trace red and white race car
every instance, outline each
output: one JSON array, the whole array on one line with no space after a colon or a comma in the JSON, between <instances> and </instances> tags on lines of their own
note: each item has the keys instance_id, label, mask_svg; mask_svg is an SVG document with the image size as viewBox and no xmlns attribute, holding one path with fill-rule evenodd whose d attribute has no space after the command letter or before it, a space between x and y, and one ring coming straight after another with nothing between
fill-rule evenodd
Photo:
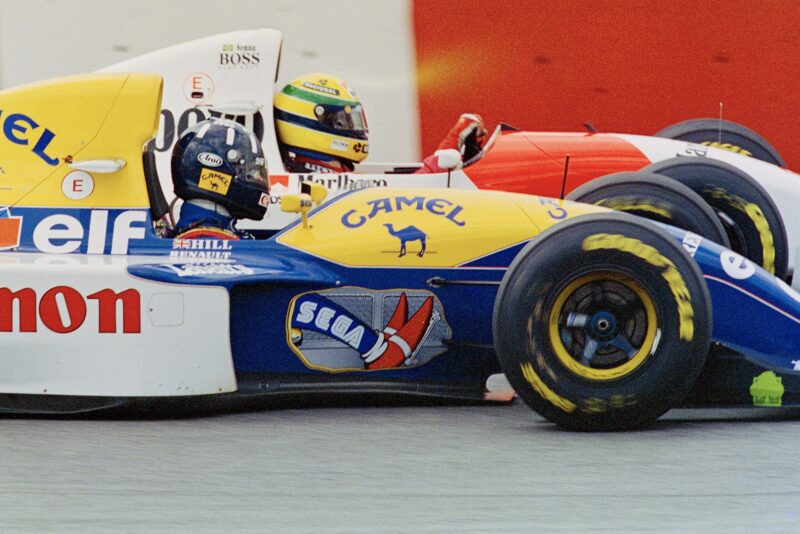
<instances>
[{"instance_id":1,"label":"red and white race car","mask_svg":"<svg viewBox=\"0 0 800 534\"><path fill-rule=\"evenodd\" d=\"M680 226L731 247L783 279L790 276L798 256L795 249L800 241L799 176L784 168L779 154L757 134L731 122L703 120L686 121L658 133L663 137L587 132L574 133L526 132L502 124L497 127L477 156L443 174L411 174L420 167L419 163L361 163L354 173L329 174L289 173L282 163L273 121L272 97L278 72L282 38L280 31L263 29L226 33L179 45L135 58L105 69L110 72L132 71L157 72L165 78L160 134L152 147L164 191L171 192L169 160L172 144L184 128L213 114L235 117L259 135L268 161L272 191L271 203L278 203L282 194L296 192L301 181L324 183L332 196L367 187L445 187L500 190L574 199L603 205ZM292 216L273 209L263 221L243 221L242 228L267 231L284 227ZM218 60L228 50L243 50L237 62Z\"/></svg>"}]
</instances>

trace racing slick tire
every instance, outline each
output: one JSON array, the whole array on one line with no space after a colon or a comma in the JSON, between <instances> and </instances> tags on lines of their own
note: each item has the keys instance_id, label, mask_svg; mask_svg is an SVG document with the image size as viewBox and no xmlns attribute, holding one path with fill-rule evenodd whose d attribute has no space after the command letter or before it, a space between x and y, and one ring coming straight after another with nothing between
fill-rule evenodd
<instances>
[{"instance_id":1,"label":"racing slick tire","mask_svg":"<svg viewBox=\"0 0 800 534\"><path fill-rule=\"evenodd\" d=\"M664 128L654 135L658 137L680 140L723 149L748 156L786 168L786 164L775 148L764 138L753 130L734 122L718 119L702 118L683 121Z\"/></svg>"},{"instance_id":2,"label":"racing slick tire","mask_svg":"<svg viewBox=\"0 0 800 534\"><path fill-rule=\"evenodd\" d=\"M643 172L621 172L604 176L586 183L571 192L566 198L570 200L602 206L682 228L729 248L730 244L724 228L714 212L706 202L696 193L683 184L656 174Z\"/></svg>"},{"instance_id":3,"label":"racing slick tire","mask_svg":"<svg viewBox=\"0 0 800 534\"><path fill-rule=\"evenodd\" d=\"M540 415L565 429L583 431L612 431L638 428L648 425L684 398L703 369L709 348L712 322L710 296L698 266L667 231L624 213L584 215L549 228L523 248L505 274L495 301L493 316L494 345L502 368L518 395Z\"/></svg>"},{"instance_id":4,"label":"racing slick tire","mask_svg":"<svg viewBox=\"0 0 800 534\"><path fill-rule=\"evenodd\" d=\"M743 255L779 278L785 279L788 268L788 241L783 220L769 193L747 173L725 162L703 158L677 157L649 165L641 170L666 176L682 183L700 195L711 207L720 219L728 235L731 249Z\"/></svg>"}]
</instances>

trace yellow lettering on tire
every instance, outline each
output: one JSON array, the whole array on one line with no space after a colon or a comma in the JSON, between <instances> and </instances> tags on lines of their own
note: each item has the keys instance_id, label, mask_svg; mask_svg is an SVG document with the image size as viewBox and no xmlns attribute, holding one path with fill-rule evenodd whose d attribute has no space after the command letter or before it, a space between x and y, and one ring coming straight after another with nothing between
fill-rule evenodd
<instances>
[{"instance_id":1,"label":"yellow lettering on tire","mask_svg":"<svg viewBox=\"0 0 800 534\"><path fill-rule=\"evenodd\" d=\"M666 207L657 205L631 196L612 198L606 198L596 202L593 204L620 211L635 211L651 213L658 215L667 219L673 219L672 215Z\"/></svg>"},{"instance_id":2,"label":"yellow lettering on tire","mask_svg":"<svg viewBox=\"0 0 800 534\"><path fill-rule=\"evenodd\" d=\"M577 408L576 404L569 400L560 396L548 387L538 376L529 361L520 365L521 370L525 378L537 393L544 399L548 401L556 407L566 412L571 413Z\"/></svg>"},{"instance_id":3,"label":"yellow lettering on tire","mask_svg":"<svg viewBox=\"0 0 800 534\"><path fill-rule=\"evenodd\" d=\"M680 273L674 263L663 255L655 248L637 239L618 234L596 234L583 239L582 250L587 251L606 249L616 250L632 254L657 268L663 268L661 274L667 283L675 299L679 318L679 335L681 340L692 341L694 333L694 314L689 291Z\"/></svg>"},{"instance_id":4,"label":"yellow lettering on tire","mask_svg":"<svg viewBox=\"0 0 800 534\"><path fill-rule=\"evenodd\" d=\"M775 260L776 252L773 235L768 222L759 206L740 197L732 194L719 187L711 189L705 189L704 192L710 194L712 198L723 200L730 204L734 208L746 214L752 221L758 232L762 247L763 260L761 265L764 269L773 274L775 273Z\"/></svg>"},{"instance_id":5,"label":"yellow lettering on tire","mask_svg":"<svg viewBox=\"0 0 800 534\"><path fill-rule=\"evenodd\" d=\"M744 155L749 157L753 156L751 152L739 146L728 143L723 143L715 141L714 142L706 141L702 141L702 145L716 148Z\"/></svg>"}]
</instances>

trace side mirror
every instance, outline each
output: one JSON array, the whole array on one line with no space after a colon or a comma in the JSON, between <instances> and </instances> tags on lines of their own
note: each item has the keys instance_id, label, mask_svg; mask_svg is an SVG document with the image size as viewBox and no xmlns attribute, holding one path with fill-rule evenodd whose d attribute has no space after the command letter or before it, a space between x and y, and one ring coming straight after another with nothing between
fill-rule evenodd
<instances>
[{"instance_id":1,"label":"side mirror","mask_svg":"<svg viewBox=\"0 0 800 534\"><path fill-rule=\"evenodd\" d=\"M289 213L298 213L305 214L309 212L313 205L310 196L303 194L298 195L282 195L280 203L282 211Z\"/></svg>"},{"instance_id":2,"label":"side mirror","mask_svg":"<svg viewBox=\"0 0 800 534\"><path fill-rule=\"evenodd\" d=\"M327 190L322 184L310 182L301 182L301 193L309 195L314 203L318 205L322 203L327 196Z\"/></svg>"},{"instance_id":3,"label":"side mirror","mask_svg":"<svg viewBox=\"0 0 800 534\"><path fill-rule=\"evenodd\" d=\"M208 107L209 111L214 111L223 115L242 116L253 115L262 109L263 105L253 101L236 101L221 103L216 105L210 104L197 107Z\"/></svg>"},{"instance_id":4,"label":"side mirror","mask_svg":"<svg viewBox=\"0 0 800 534\"><path fill-rule=\"evenodd\" d=\"M301 184L301 193L298 195L283 195L281 198L281 210L288 213L300 213L303 221L303 228L309 228L307 215L312 208L314 204L318 205L327 197L327 190L323 185L315 183L305 182Z\"/></svg>"}]
</instances>

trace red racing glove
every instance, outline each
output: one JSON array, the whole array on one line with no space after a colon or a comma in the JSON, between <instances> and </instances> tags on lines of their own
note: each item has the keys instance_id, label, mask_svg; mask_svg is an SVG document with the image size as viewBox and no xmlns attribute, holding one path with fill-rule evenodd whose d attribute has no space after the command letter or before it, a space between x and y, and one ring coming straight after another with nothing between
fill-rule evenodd
<instances>
[{"instance_id":1,"label":"red racing glove","mask_svg":"<svg viewBox=\"0 0 800 534\"><path fill-rule=\"evenodd\" d=\"M462 162L468 161L480 152L487 133L480 115L469 113L463 113L458 120L438 146L436 152L423 160L423 167L416 173L434 173L443 172L447 169L439 165L439 152L446 150L456 150L461 156Z\"/></svg>"},{"instance_id":2,"label":"red racing glove","mask_svg":"<svg viewBox=\"0 0 800 534\"><path fill-rule=\"evenodd\" d=\"M487 133L480 115L469 113L465 113L460 116L458 120L438 146L437 150L450 149L456 149L462 154L462 158L465 162L475 155L480 149Z\"/></svg>"}]
</instances>

